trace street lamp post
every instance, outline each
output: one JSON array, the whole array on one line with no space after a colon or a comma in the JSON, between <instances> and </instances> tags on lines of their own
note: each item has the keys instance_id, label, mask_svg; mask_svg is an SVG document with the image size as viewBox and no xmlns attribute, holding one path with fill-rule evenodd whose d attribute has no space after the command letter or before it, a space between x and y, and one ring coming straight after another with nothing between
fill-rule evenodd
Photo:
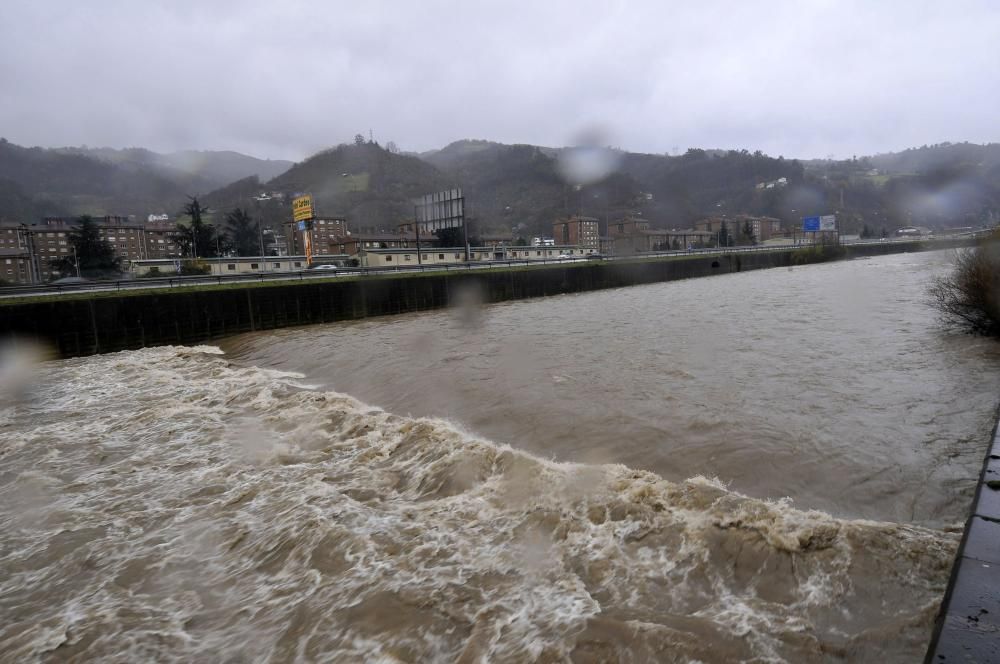
<instances>
[{"instance_id":1,"label":"street lamp post","mask_svg":"<svg viewBox=\"0 0 1000 664\"><path fill-rule=\"evenodd\" d=\"M74 261L76 272L77 278L81 278L80 266L76 246L73 246Z\"/></svg>"}]
</instances>

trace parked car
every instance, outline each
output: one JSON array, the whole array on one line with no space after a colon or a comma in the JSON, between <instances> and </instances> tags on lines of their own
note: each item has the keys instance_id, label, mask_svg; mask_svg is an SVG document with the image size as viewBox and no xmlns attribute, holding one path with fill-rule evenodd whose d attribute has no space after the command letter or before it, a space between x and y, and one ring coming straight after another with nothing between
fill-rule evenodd
<instances>
[{"instance_id":1,"label":"parked car","mask_svg":"<svg viewBox=\"0 0 1000 664\"><path fill-rule=\"evenodd\" d=\"M316 270L331 271L335 271L339 268L335 265L331 264L323 264L321 265L314 265L309 269Z\"/></svg>"}]
</instances>

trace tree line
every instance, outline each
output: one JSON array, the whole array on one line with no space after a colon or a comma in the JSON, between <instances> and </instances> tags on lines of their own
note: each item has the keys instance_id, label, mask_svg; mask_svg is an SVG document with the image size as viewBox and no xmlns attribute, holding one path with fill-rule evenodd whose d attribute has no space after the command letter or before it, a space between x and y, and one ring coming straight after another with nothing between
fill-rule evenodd
<instances>
[{"instance_id":1,"label":"tree line","mask_svg":"<svg viewBox=\"0 0 1000 664\"><path fill-rule=\"evenodd\" d=\"M237 207L225 214L225 227L219 228L204 219L212 213L209 208L202 205L196 197L190 197L190 201L183 207L182 214L190 218L189 225L178 223L171 239L179 246L182 256L190 258L210 258L226 256L254 256L263 254L263 243L258 226L244 208Z\"/></svg>"}]
</instances>

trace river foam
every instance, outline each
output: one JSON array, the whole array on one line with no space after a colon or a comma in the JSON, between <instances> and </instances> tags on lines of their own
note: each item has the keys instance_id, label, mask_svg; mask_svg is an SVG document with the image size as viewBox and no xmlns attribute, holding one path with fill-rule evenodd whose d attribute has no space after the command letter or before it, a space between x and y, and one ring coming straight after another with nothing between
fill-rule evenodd
<instances>
[{"instance_id":1,"label":"river foam","mask_svg":"<svg viewBox=\"0 0 1000 664\"><path fill-rule=\"evenodd\" d=\"M444 420L399 417L338 393L312 390L302 375L234 365L212 347L167 347L45 364L23 400L3 405L0 426L0 652L4 660L139 661L575 661L911 661L920 657L947 578L959 534L891 523L845 519L740 495L715 478L694 477L679 483L619 465L556 463L478 437Z\"/></svg>"}]
</instances>

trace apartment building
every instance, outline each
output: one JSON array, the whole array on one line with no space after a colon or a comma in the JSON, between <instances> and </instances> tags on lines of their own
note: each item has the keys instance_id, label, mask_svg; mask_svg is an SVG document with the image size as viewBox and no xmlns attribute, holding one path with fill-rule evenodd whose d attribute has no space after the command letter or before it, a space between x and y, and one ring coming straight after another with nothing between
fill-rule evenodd
<instances>
[{"instance_id":1,"label":"apartment building","mask_svg":"<svg viewBox=\"0 0 1000 664\"><path fill-rule=\"evenodd\" d=\"M553 224L553 237L556 244L567 246L577 246L596 251L600 249L599 221L595 217L573 216L567 219L556 220Z\"/></svg>"},{"instance_id":2,"label":"apartment building","mask_svg":"<svg viewBox=\"0 0 1000 664\"><path fill-rule=\"evenodd\" d=\"M27 284L32 283L32 270L30 256L26 250L13 248L14 249L0 247L0 284Z\"/></svg>"},{"instance_id":3,"label":"apartment building","mask_svg":"<svg viewBox=\"0 0 1000 664\"><path fill-rule=\"evenodd\" d=\"M717 234L721 231L722 225L726 225L727 231L735 241L742 236L744 228L749 224L752 235L756 242L763 242L777 236L781 233L781 219L748 215L734 215L730 217L709 217L696 222L693 227L697 230Z\"/></svg>"},{"instance_id":4,"label":"apartment building","mask_svg":"<svg viewBox=\"0 0 1000 664\"><path fill-rule=\"evenodd\" d=\"M7 222L0 222L0 249L27 255L29 281L47 281L60 276L51 263L73 255L73 249L69 240L71 232L79 225L77 218L48 217L34 224ZM172 239L175 227L168 222L161 221L145 223L137 222L131 217L108 216L94 218L97 223L100 237L112 246L116 255L124 261L132 261L153 258L178 258L181 252ZM5 272L7 263L0 265Z\"/></svg>"},{"instance_id":5,"label":"apartment building","mask_svg":"<svg viewBox=\"0 0 1000 664\"><path fill-rule=\"evenodd\" d=\"M311 230L305 230L300 227L298 222L288 222L284 224L286 251L293 254L304 254L305 248L304 235L311 232L313 254L319 254L338 253L341 241L349 235L346 218L337 216L331 217L315 217L311 222L312 226Z\"/></svg>"}]
</instances>

